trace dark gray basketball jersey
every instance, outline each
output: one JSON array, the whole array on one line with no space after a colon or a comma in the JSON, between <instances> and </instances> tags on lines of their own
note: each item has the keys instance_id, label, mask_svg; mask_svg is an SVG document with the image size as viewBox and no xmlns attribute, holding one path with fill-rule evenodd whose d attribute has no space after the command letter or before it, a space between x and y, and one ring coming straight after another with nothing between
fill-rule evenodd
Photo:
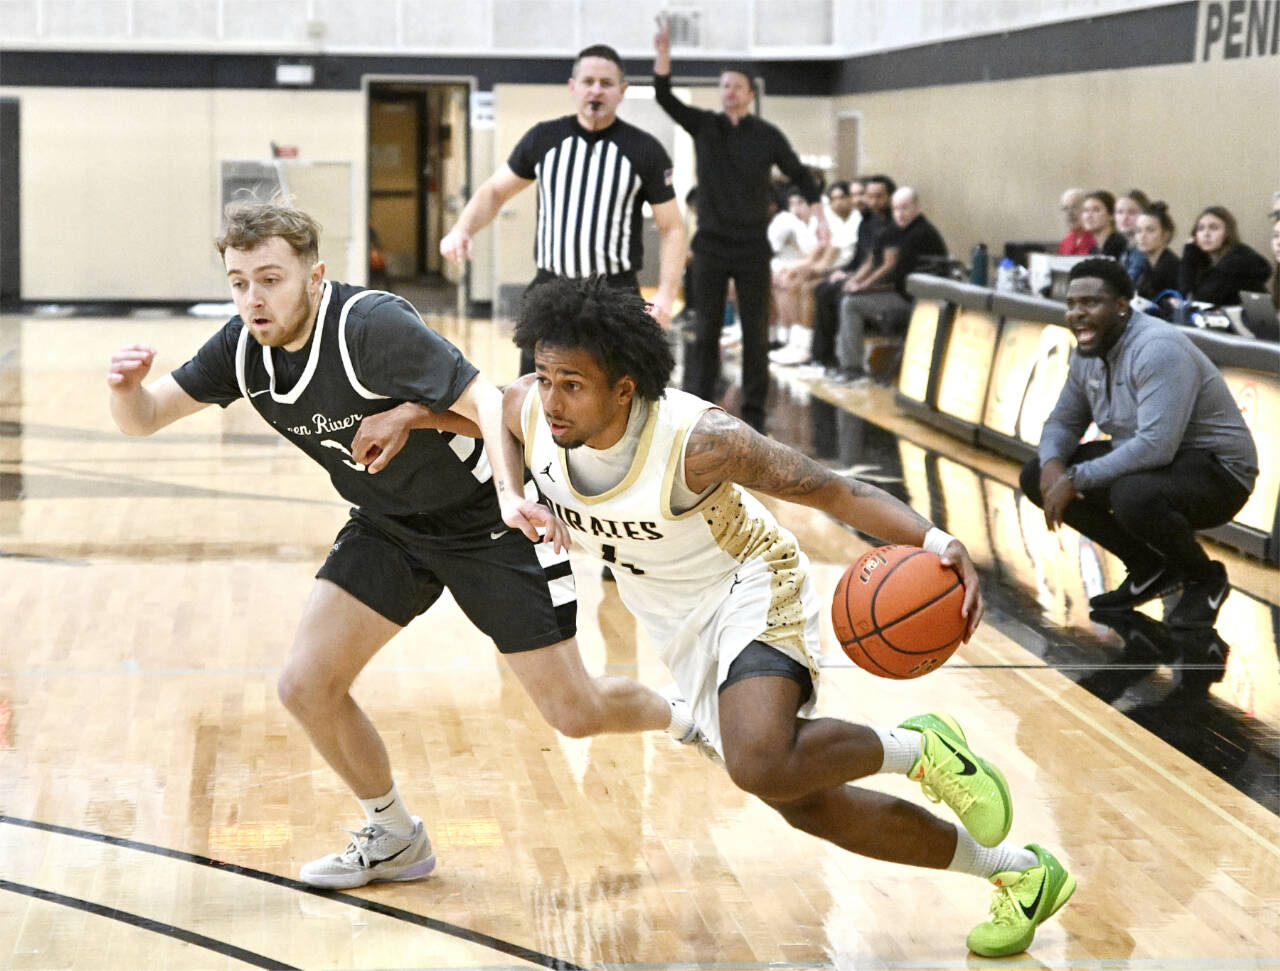
<instances>
[{"instance_id":1,"label":"dark gray basketball jersey","mask_svg":"<svg viewBox=\"0 0 1280 971\"><path fill-rule=\"evenodd\" d=\"M412 431L405 446L378 475L370 475L351 453L351 443L362 419L412 400L438 411L447 410L479 372L452 344L425 325L412 306L393 294L325 281L315 328L306 346L296 352L260 346L236 315L186 363L172 373L179 385L196 400L225 406L242 396L283 436L324 467L340 495L367 513L395 517L428 515L453 507L481 504L496 509L488 460L481 441L425 428Z\"/></svg>"}]
</instances>

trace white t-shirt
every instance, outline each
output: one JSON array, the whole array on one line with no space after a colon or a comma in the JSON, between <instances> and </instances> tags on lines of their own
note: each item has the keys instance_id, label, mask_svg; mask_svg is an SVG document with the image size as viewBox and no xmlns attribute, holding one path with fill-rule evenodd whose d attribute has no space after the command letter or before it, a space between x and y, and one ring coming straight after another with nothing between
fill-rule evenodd
<instances>
[{"instance_id":1,"label":"white t-shirt","mask_svg":"<svg viewBox=\"0 0 1280 971\"><path fill-rule=\"evenodd\" d=\"M809 255L817 245L817 217L812 217L805 223L788 210L782 210L773 217L768 228L768 237L774 253L772 266L775 271L799 262Z\"/></svg>"},{"instance_id":2,"label":"white t-shirt","mask_svg":"<svg viewBox=\"0 0 1280 971\"><path fill-rule=\"evenodd\" d=\"M828 207L827 212L827 220L831 235L831 245L837 249L837 255L833 265L837 267L844 265L852 258L857 244L858 232L862 218L861 212L855 208L847 219L842 219Z\"/></svg>"}]
</instances>

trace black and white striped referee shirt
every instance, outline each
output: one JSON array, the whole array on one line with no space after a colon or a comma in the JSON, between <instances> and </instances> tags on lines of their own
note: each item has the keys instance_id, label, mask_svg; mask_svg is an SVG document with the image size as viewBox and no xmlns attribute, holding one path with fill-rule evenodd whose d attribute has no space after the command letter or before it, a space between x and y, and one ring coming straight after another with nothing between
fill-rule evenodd
<instances>
[{"instance_id":1,"label":"black and white striped referee shirt","mask_svg":"<svg viewBox=\"0 0 1280 971\"><path fill-rule=\"evenodd\" d=\"M618 118L604 131L587 131L570 115L536 125L525 134L508 159L508 166L517 176L538 182L538 211L535 251L535 266L561 277L582 278L600 274L613 275L640 270L642 263L642 203L660 204L674 198L671 160L656 138Z\"/></svg>"}]
</instances>

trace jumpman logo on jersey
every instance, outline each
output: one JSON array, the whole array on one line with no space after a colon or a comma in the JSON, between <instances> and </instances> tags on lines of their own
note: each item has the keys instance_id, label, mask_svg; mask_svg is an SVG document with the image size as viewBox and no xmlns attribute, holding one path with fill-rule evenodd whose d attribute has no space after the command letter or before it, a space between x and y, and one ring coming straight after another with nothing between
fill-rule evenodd
<instances>
[{"instance_id":1,"label":"jumpman logo on jersey","mask_svg":"<svg viewBox=\"0 0 1280 971\"><path fill-rule=\"evenodd\" d=\"M540 474L546 477L550 481L556 481L552 475L551 470L553 462L549 461L541 472Z\"/></svg>"},{"instance_id":2,"label":"jumpman logo on jersey","mask_svg":"<svg viewBox=\"0 0 1280 971\"><path fill-rule=\"evenodd\" d=\"M738 585L742 582L740 578L736 572L733 576L733 581L731 585L729 593L731 594L736 587Z\"/></svg>"}]
</instances>

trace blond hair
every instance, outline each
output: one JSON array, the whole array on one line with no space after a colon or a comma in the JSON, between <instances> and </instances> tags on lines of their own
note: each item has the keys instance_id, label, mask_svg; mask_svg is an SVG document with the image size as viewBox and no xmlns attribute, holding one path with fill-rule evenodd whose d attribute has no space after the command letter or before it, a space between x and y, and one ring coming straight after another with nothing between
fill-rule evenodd
<instances>
[{"instance_id":1,"label":"blond hair","mask_svg":"<svg viewBox=\"0 0 1280 971\"><path fill-rule=\"evenodd\" d=\"M273 202L233 202L224 209L224 231L214 241L221 256L229 248L240 250L250 250L272 237L281 237L304 261L315 262L319 258L318 243L321 227L310 215L292 206Z\"/></svg>"}]
</instances>

